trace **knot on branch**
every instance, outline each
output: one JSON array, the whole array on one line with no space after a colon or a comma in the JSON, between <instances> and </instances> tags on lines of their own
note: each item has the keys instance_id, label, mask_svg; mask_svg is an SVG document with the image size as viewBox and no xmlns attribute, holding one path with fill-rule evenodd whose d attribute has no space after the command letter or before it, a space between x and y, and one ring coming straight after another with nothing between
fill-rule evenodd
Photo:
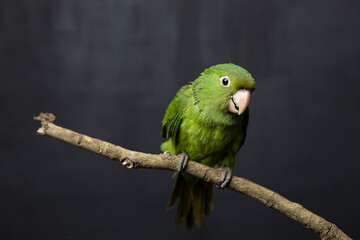
<instances>
[{"instance_id":1,"label":"knot on branch","mask_svg":"<svg viewBox=\"0 0 360 240\"><path fill-rule=\"evenodd\" d=\"M125 167L130 169L134 167L135 164L134 163L132 160L125 158L119 161L125 166Z\"/></svg>"}]
</instances>

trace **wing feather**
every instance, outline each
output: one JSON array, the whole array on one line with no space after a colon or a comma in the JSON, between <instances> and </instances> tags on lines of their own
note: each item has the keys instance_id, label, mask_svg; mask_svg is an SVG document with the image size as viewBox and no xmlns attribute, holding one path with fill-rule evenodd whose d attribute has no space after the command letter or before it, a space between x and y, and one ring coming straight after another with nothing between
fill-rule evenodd
<instances>
[{"instance_id":1,"label":"wing feather","mask_svg":"<svg viewBox=\"0 0 360 240\"><path fill-rule=\"evenodd\" d=\"M171 137L174 141L176 145L178 140L178 135L180 127L183 117L183 112L186 107L191 99L192 95L192 85L190 84L182 87L178 92L168 107L162 122L162 126L161 137L167 139Z\"/></svg>"}]
</instances>

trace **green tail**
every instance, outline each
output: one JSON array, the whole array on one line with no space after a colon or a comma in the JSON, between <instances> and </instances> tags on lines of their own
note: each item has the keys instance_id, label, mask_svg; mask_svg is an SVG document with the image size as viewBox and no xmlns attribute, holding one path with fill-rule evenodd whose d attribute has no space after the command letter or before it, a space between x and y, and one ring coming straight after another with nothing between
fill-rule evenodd
<instances>
[{"instance_id":1,"label":"green tail","mask_svg":"<svg viewBox=\"0 0 360 240\"><path fill-rule=\"evenodd\" d=\"M178 198L179 201L176 218L176 224L179 225L186 220L187 227L192 228L195 223L199 227L201 227L204 216L209 217L213 209L213 193L212 184L200 180L194 177L188 175L180 174L176 174L177 176L168 205L169 210L176 202Z\"/></svg>"}]
</instances>

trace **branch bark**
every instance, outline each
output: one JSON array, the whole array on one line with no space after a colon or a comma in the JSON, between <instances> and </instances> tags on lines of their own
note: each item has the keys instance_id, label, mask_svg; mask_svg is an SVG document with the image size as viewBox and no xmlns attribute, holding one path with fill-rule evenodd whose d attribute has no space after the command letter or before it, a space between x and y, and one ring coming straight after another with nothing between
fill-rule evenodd
<instances>
[{"instance_id":1,"label":"branch bark","mask_svg":"<svg viewBox=\"0 0 360 240\"><path fill-rule=\"evenodd\" d=\"M41 114L33 119L41 121L42 126L36 131L40 135L45 135L68 143L98 154L107 158L120 162L127 168L143 168L164 169L176 171L179 161L178 157L165 154L151 154L133 151L115 145L101 140L90 137L56 125L52 123L55 119L54 115L50 113L39 113ZM259 201L289 217L304 226L304 227L313 231L323 240L338 239L351 239L334 224L317 215L306 209L300 204L292 202L273 191L259 185L244 178L233 176L231 181L227 187L235 191L242 193ZM215 184L221 182L221 172L213 168L190 160L184 172L208 182Z\"/></svg>"}]
</instances>

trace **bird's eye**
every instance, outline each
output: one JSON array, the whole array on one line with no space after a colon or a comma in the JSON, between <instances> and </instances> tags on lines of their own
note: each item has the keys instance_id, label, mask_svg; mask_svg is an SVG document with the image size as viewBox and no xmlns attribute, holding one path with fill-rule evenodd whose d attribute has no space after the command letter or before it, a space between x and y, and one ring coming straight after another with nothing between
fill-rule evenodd
<instances>
[{"instance_id":1,"label":"bird's eye","mask_svg":"<svg viewBox=\"0 0 360 240\"><path fill-rule=\"evenodd\" d=\"M230 85L230 81L228 77L226 76L222 76L224 77L220 77L220 81L223 86L225 87L229 87Z\"/></svg>"}]
</instances>

